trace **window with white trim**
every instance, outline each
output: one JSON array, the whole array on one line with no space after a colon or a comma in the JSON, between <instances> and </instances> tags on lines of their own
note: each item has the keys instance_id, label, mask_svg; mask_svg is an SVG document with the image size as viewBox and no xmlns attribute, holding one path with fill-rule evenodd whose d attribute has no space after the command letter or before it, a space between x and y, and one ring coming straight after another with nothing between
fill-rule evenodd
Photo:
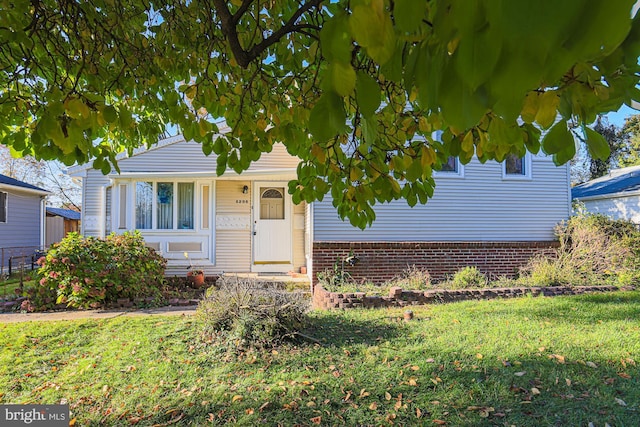
<instances>
[{"instance_id":1,"label":"window with white trim","mask_svg":"<svg viewBox=\"0 0 640 427\"><path fill-rule=\"evenodd\" d=\"M526 153L525 156L521 157L514 154L508 154L502 164L503 178L508 179L531 179L531 158L529 153Z\"/></svg>"},{"instance_id":2,"label":"window with white trim","mask_svg":"<svg viewBox=\"0 0 640 427\"><path fill-rule=\"evenodd\" d=\"M194 182L150 181L136 181L135 186L135 228L143 230L173 230L177 229L188 230L194 229Z\"/></svg>"},{"instance_id":3,"label":"window with white trim","mask_svg":"<svg viewBox=\"0 0 640 427\"><path fill-rule=\"evenodd\" d=\"M6 223L7 221L8 214L7 213L7 207L8 193L6 192L0 192L0 223Z\"/></svg>"},{"instance_id":4,"label":"window with white trim","mask_svg":"<svg viewBox=\"0 0 640 427\"><path fill-rule=\"evenodd\" d=\"M442 164L441 170L434 170L434 176L441 177L464 177L464 167L460 162L458 157L454 156L449 156L446 162Z\"/></svg>"}]
</instances>

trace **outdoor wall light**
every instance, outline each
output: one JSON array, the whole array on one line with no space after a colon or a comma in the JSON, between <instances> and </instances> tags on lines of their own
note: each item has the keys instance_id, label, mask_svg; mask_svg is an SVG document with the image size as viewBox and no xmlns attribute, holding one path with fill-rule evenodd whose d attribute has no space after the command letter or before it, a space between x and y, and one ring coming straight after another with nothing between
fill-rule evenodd
<instances>
[{"instance_id":1,"label":"outdoor wall light","mask_svg":"<svg viewBox=\"0 0 640 427\"><path fill-rule=\"evenodd\" d=\"M242 193L245 194L247 194L249 189L247 185L244 185L242 189Z\"/></svg>"}]
</instances>

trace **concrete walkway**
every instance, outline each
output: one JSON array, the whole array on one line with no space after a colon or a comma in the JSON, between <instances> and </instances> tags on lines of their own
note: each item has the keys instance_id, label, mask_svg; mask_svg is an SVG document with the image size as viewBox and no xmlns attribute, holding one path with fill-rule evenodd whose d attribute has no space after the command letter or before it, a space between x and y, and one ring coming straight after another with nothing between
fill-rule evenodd
<instances>
[{"instance_id":1,"label":"concrete walkway","mask_svg":"<svg viewBox=\"0 0 640 427\"><path fill-rule=\"evenodd\" d=\"M58 321L82 319L107 319L125 316L129 317L146 315L147 316L183 315L188 316L193 315L196 310L197 306L174 307L170 306L151 309L127 310L74 310L55 312L31 313L4 313L0 314L0 324L33 321Z\"/></svg>"}]
</instances>

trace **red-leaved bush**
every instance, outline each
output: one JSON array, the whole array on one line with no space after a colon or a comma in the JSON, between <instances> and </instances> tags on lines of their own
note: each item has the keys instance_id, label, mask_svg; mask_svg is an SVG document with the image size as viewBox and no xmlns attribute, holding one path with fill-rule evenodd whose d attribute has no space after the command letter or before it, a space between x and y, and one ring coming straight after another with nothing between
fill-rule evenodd
<instances>
[{"instance_id":1,"label":"red-leaved bush","mask_svg":"<svg viewBox=\"0 0 640 427\"><path fill-rule=\"evenodd\" d=\"M29 298L25 303L25 308L36 311L51 308L57 304L65 304L70 307L83 308L95 308L114 302L120 298L142 298L159 296L159 288L163 281L166 260L152 249L146 246L140 232L119 234L112 233L105 239L82 236L76 233L71 233L37 262L40 266L38 271L39 283L30 293Z\"/></svg>"}]
</instances>

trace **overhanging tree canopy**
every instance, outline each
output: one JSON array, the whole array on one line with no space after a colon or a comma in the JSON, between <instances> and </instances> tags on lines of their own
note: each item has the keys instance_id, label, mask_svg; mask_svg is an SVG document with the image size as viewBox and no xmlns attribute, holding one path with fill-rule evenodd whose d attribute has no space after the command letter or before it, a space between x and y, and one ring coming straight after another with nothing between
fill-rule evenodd
<instances>
[{"instance_id":1,"label":"overhanging tree canopy","mask_svg":"<svg viewBox=\"0 0 640 427\"><path fill-rule=\"evenodd\" d=\"M295 201L320 199L330 191L339 214L362 228L375 218L371 204L403 198L411 205L425 202L433 193L432 173L452 154L467 163L474 154L481 160L503 160L508 153L547 152L560 164L572 159L576 148L567 123L582 132L593 155L606 158L609 146L601 136L587 127L599 114L618 109L623 104L639 99L640 26L631 11L635 0L540 0L532 3L503 0L337 0L209 0L174 1L168 0L41 0L5 2L0 9L0 138L16 152L46 159L59 159L67 164L90 162L108 174L117 153L155 142L169 124L178 125L186 138L201 142L205 154L217 153L219 174L229 167L240 173L278 141L302 160L290 189ZM216 119L224 118L233 131L217 139ZM443 130L441 141L431 138L435 130Z\"/></svg>"}]
</instances>

